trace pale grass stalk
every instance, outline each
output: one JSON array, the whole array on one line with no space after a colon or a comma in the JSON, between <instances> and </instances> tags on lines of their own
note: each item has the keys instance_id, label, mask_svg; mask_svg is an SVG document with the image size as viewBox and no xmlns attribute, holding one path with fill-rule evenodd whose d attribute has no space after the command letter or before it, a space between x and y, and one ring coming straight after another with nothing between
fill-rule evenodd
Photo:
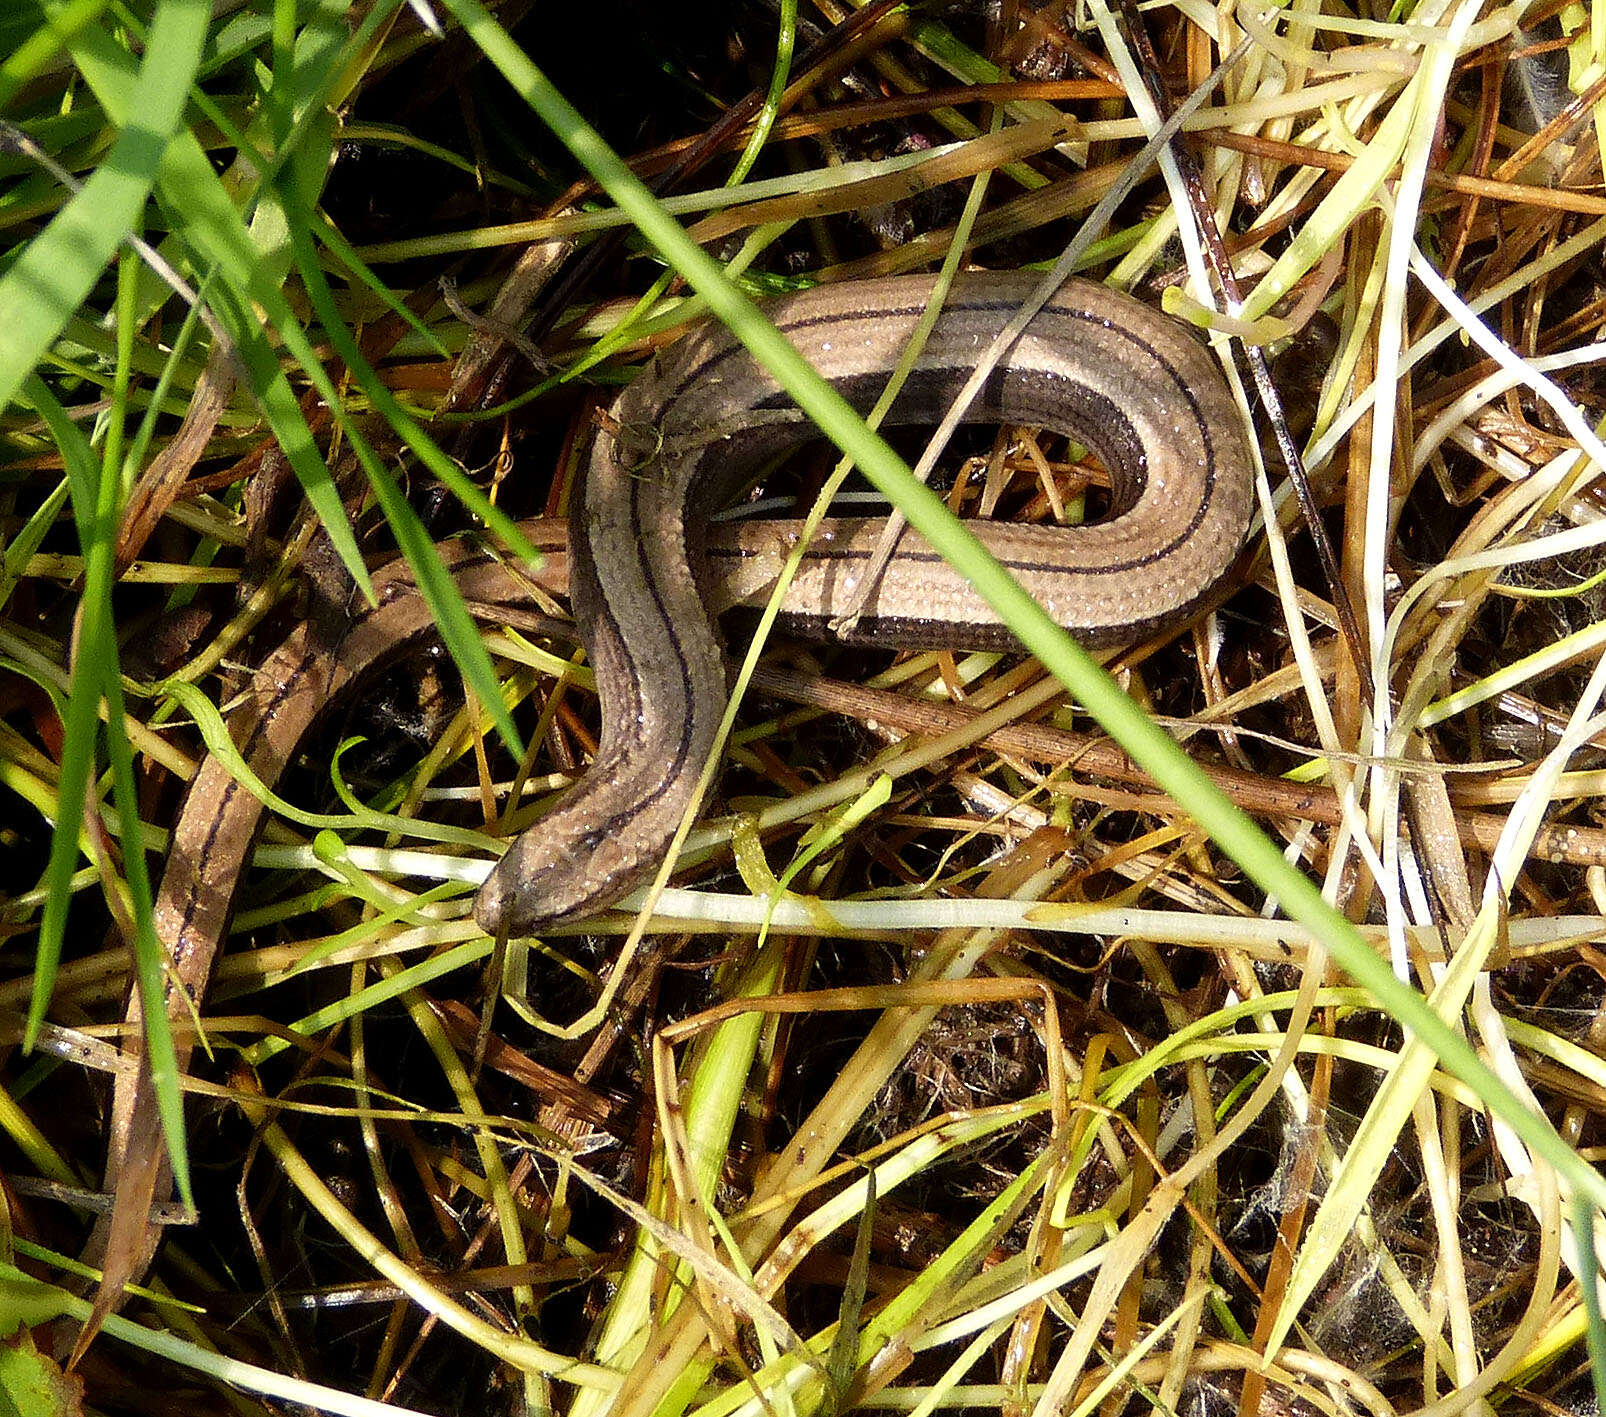
<instances>
[{"instance_id":1,"label":"pale grass stalk","mask_svg":"<svg viewBox=\"0 0 1606 1417\"><path fill-rule=\"evenodd\" d=\"M1550 277L1573 262L1598 249L1606 236L1606 219L1594 222L1568 239L1542 251L1507 278L1483 292L1464 306L1473 316L1481 316L1523 290ZM1342 440L1374 405L1378 392L1375 385L1359 391L1336 418L1328 401L1337 399L1344 390L1331 385L1318 414L1318 426L1325 429L1313 445L1308 458L1313 469L1324 466ZM1460 324L1447 313L1446 318L1404 351L1400 371L1401 375L1416 367L1444 342L1461 334Z\"/></svg>"},{"instance_id":2,"label":"pale grass stalk","mask_svg":"<svg viewBox=\"0 0 1606 1417\"><path fill-rule=\"evenodd\" d=\"M1410 268L1437 303L1487 356L1546 404L1593 462L1598 472L1606 469L1606 445L1572 399L1530 361L1524 359L1493 334L1465 301L1453 291L1436 269L1413 245L1409 253Z\"/></svg>"},{"instance_id":3,"label":"pale grass stalk","mask_svg":"<svg viewBox=\"0 0 1606 1417\"><path fill-rule=\"evenodd\" d=\"M1070 1245L1070 1255L1046 1273L1020 1275L1011 1287L997 1297L979 1302L967 1312L929 1330L915 1346L919 1349L929 1349L966 1338L995 1324L1011 1321L1027 1307L1087 1277L1105 1263L1112 1237L1104 1237L1100 1243L1087 1247L1098 1234L1090 1227L1078 1227L1070 1236L1081 1243Z\"/></svg>"},{"instance_id":4,"label":"pale grass stalk","mask_svg":"<svg viewBox=\"0 0 1606 1417\"><path fill-rule=\"evenodd\" d=\"M1523 358L1498 341L1506 355L1498 361L1496 369L1462 392L1414 439L1412 468L1414 473L1422 470L1451 431L1514 386L1537 387L1534 381L1553 372L1606 360L1606 341L1542 356ZM1556 390L1561 399L1571 408L1571 400Z\"/></svg>"},{"instance_id":5,"label":"pale grass stalk","mask_svg":"<svg viewBox=\"0 0 1606 1417\"><path fill-rule=\"evenodd\" d=\"M994 1345L1007 1332L1008 1324L1002 1321L992 1327L981 1332L957 1355L935 1382L930 1385L920 1400L911 1410L911 1417L932 1417L945 1405L945 1401L959 1385L958 1380L986 1356ZM762 1414L754 1413L751 1417L762 1417ZM740 1417L750 1417L745 1411Z\"/></svg>"},{"instance_id":6,"label":"pale grass stalk","mask_svg":"<svg viewBox=\"0 0 1606 1417\"><path fill-rule=\"evenodd\" d=\"M486 1199L494 1214L507 1264L520 1267L529 1261L523 1223L497 1139L461 1056L425 995L418 988L409 988L399 996L413 1024L442 1071L470 1131L485 1183ZM514 1312L521 1323L536 1313L534 1290L527 1283L513 1287ZM395 987L406 973L396 960L381 960L376 965L387 985ZM367 991L357 987L347 998L352 1005Z\"/></svg>"},{"instance_id":7,"label":"pale grass stalk","mask_svg":"<svg viewBox=\"0 0 1606 1417\"><path fill-rule=\"evenodd\" d=\"M1532 1358L1554 1328L1563 1327L1551 1311L1562 1260L1561 1252L1564 1239L1563 1213L1555 1173L1542 1165L1534 1171L1535 1189L1531 1202L1534 1209L1539 1250L1527 1305L1499 1351L1483 1362L1480 1370L1468 1383L1432 1404L1419 1408L1411 1417L1457 1417L1510 1379Z\"/></svg>"},{"instance_id":8,"label":"pale grass stalk","mask_svg":"<svg viewBox=\"0 0 1606 1417\"><path fill-rule=\"evenodd\" d=\"M414 1409L380 1402L219 1354L205 1346L147 1326L115 1313L103 1319L104 1334L137 1350L249 1393L258 1394L285 1404L298 1405L344 1417L427 1417ZM82 1322L89 1316L90 1302L37 1280L8 1265L0 1264L0 1293L8 1304L14 1303L36 1323L61 1314Z\"/></svg>"},{"instance_id":9,"label":"pale grass stalk","mask_svg":"<svg viewBox=\"0 0 1606 1417\"><path fill-rule=\"evenodd\" d=\"M1208 132L1223 128L1252 134L1269 122L1290 120L1311 114L1319 115L1327 106L1363 98L1376 100L1402 87L1402 75L1374 72L1347 75L1288 92L1273 90L1249 99L1239 99L1205 109L1183 120L1182 127L1185 132ZM1145 139L1150 131L1139 118L1094 119L1079 126L1081 135L1086 141L1129 141Z\"/></svg>"},{"instance_id":10,"label":"pale grass stalk","mask_svg":"<svg viewBox=\"0 0 1606 1417\"><path fill-rule=\"evenodd\" d=\"M1099 1378L1071 1412L1070 1417L1087 1417L1125 1382L1145 1356L1185 1317L1203 1303L1207 1291L1201 1290L1187 1298L1160 1322L1147 1331L1140 1340Z\"/></svg>"},{"instance_id":11,"label":"pale grass stalk","mask_svg":"<svg viewBox=\"0 0 1606 1417\"><path fill-rule=\"evenodd\" d=\"M1171 198L1170 210L1154 225L1161 229L1173 221L1190 275L1190 293L1204 305L1215 308L1199 233L1191 217L1191 205L1174 156L1169 145L1158 154L1157 164ZM1126 43L1125 35L1104 0L1088 0L1088 7L1139 121L1143 124L1145 138L1151 138L1162 126L1162 120L1150 97L1141 72Z\"/></svg>"},{"instance_id":12,"label":"pale grass stalk","mask_svg":"<svg viewBox=\"0 0 1606 1417\"><path fill-rule=\"evenodd\" d=\"M1370 727L1371 751L1381 760L1400 750L1392 738L1393 716L1389 689L1393 678L1388 656L1386 599L1389 555L1393 542L1393 452L1409 267L1415 248L1422 194L1432 154L1436 125L1428 116L1443 105L1463 43L1480 7L1474 0L1460 0L1450 24L1425 51L1423 65L1407 90L1412 116L1400 156L1401 178L1384 210L1388 217L1387 262L1378 319L1375 386L1381 390L1372 426L1362 530L1362 617L1371 659L1372 705ZM1400 889L1400 780L1397 771L1381 761L1365 776L1371 841L1379 844L1385 875L1379 883L1396 977L1406 983L1411 976L1404 929L1410 916ZM1423 17L1430 20L1449 7L1431 6Z\"/></svg>"},{"instance_id":13,"label":"pale grass stalk","mask_svg":"<svg viewBox=\"0 0 1606 1417\"><path fill-rule=\"evenodd\" d=\"M1549 780L1586 737L1606 722L1606 715L1589 718L1606 688L1606 658L1602 656L1559 742L1535 774L1527 790L1514 806L1501 842L1507 851L1497 849L1486 884L1483 915L1492 918L1504 914L1506 881L1512 879L1512 857L1523 851L1551 797ZM1472 1019L1483 1042L1485 1055L1503 1081L1534 1110L1541 1108L1511 1047L1510 1025L1495 1006L1489 979L1483 975L1477 982L1471 1001ZM1545 1198L1559 1186L1547 1162L1535 1157L1507 1125L1497 1119L1492 1122L1496 1146L1509 1174L1510 1191L1539 1215ZM1569 1207L1562 1207L1558 1225L1563 1236L1562 1262L1575 1269L1579 1250Z\"/></svg>"},{"instance_id":14,"label":"pale grass stalk","mask_svg":"<svg viewBox=\"0 0 1606 1417\"><path fill-rule=\"evenodd\" d=\"M419 1270L405 1263L365 1228L308 1164L277 1124L268 1121L269 1107L262 1099L238 1099L290 1184L300 1192L308 1204L348 1243L358 1257L400 1288L414 1304L495 1357L518 1370L541 1373L588 1391L615 1392L620 1375L603 1367L552 1352L529 1339L497 1329L431 1283Z\"/></svg>"},{"instance_id":15,"label":"pale grass stalk","mask_svg":"<svg viewBox=\"0 0 1606 1417\"><path fill-rule=\"evenodd\" d=\"M1432 727L1489 700L1556 671L1606 645L1606 621L1597 621L1591 625L1553 641L1463 688L1426 706L1415 720L1419 728ZM1585 783L1601 781L1598 772L1568 773L1568 795L1583 792Z\"/></svg>"},{"instance_id":16,"label":"pale grass stalk","mask_svg":"<svg viewBox=\"0 0 1606 1417\"><path fill-rule=\"evenodd\" d=\"M1537 560L1598 541L1599 532L1585 526L1515 544L1484 549L1499 536L1518 538L1540 521L1556 500L1569 494L1572 474L1583 466L1574 452L1558 455L1540 474L1502 490L1467 529L1445 563L1449 571L1433 565L1401 598L1390 619L1388 631L1392 659L1401 657L1398 645L1411 641L1413 622L1428 615L1428 594L1451 575L1467 578L1471 583L1460 588L1460 603L1430 625L1425 652L1419 651L1413 671L1401 694L1397 717L1401 733L1410 730L1443 681L1443 667L1486 590L1492 572L1511 564Z\"/></svg>"},{"instance_id":17,"label":"pale grass stalk","mask_svg":"<svg viewBox=\"0 0 1606 1417\"><path fill-rule=\"evenodd\" d=\"M1452 1365L1446 1375L1457 1389L1473 1381L1480 1367L1476 1341L1471 1324L1471 1302L1460 1240L1459 1187L1446 1155L1447 1143L1440 1130L1441 1120L1430 1093L1422 1093L1412 1114L1418 1155L1422 1163L1427 1194L1434 1222L1436 1261L1431 1283L1431 1331L1420 1334L1424 1346L1425 1390L1432 1392L1432 1367L1444 1364L1447 1355ZM1444 1355L1440 1339L1443 1317L1449 1320L1451 1353ZM1479 1417L1493 1417L1485 1408ZM1459 1156L1459 1147L1449 1155Z\"/></svg>"}]
</instances>

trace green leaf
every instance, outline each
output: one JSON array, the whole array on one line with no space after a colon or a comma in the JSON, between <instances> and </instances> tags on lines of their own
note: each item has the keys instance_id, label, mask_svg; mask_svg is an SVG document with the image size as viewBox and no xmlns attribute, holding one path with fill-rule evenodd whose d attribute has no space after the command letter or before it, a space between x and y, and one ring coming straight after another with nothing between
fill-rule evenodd
<instances>
[{"instance_id":1,"label":"green leaf","mask_svg":"<svg viewBox=\"0 0 1606 1417\"><path fill-rule=\"evenodd\" d=\"M0 282L0 407L11 403L30 374L102 275L125 236L133 229L154 185L163 155L180 124L205 37L210 8L203 0L163 0L156 11L142 65L129 84L130 109L139 119L126 123L107 158L55 219L28 246ZM84 22L82 7L53 7L73 24Z\"/></svg>"},{"instance_id":2,"label":"green leaf","mask_svg":"<svg viewBox=\"0 0 1606 1417\"><path fill-rule=\"evenodd\" d=\"M27 1328L19 1327L12 1336L0 1340L0 1417L76 1417L83 1412L83 1382L80 1377L67 1375L55 1360L40 1352Z\"/></svg>"}]
</instances>

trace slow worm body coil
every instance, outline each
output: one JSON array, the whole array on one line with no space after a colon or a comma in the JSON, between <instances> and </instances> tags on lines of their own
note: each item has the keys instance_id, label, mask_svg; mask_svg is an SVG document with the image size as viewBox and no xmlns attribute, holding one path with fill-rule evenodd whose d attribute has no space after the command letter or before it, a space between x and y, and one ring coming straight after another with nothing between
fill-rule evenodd
<instances>
[{"instance_id":1,"label":"slow worm body coil","mask_svg":"<svg viewBox=\"0 0 1606 1417\"><path fill-rule=\"evenodd\" d=\"M481 889L474 912L483 929L516 935L596 912L619 898L659 862L692 796L728 697L725 656L699 584L711 573L703 545L706 520L764 460L817 434L762 367L723 329L709 325L685 338L630 385L611 410L617 433L598 434L570 517L571 591L575 617L599 686L602 732L594 765L562 801L513 844ZM1184 326L1132 299L1094 284L1071 280L1046 304L1000 363L967 419L1042 427L1076 438L1100 456L1113 481L1110 517L1079 527L989 526L989 547L1062 625L1089 644L1130 641L1185 616L1219 581L1237 557L1252 506L1252 471L1241 417L1211 356ZM771 303L768 315L820 372L861 411L873 404L932 293L932 278L917 276L825 286ZM984 602L911 531L867 603L859 638L925 647L1004 645L1011 639ZM1037 283L1030 273L961 276L886 424L936 423L990 342ZM794 590L792 621L822 626L849 599L876 533L864 528L824 541Z\"/></svg>"},{"instance_id":2,"label":"slow worm body coil","mask_svg":"<svg viewBox=\"0 0 1606 1417\"><path fill-rule=\"evenodd\" d=\"M479 893L475 916L488 931L521 932L604 909L659 861L685 807L726 699L725 662L711 617L723 605L764 595L787 548L788 533L762 522L704 540L706 516L752 463L811 435L766 375L721 331L692 333L626 390L613 411L625 442L658 449L646 462L619 458L614 438L599 434L569 528L572 600L602 696L603 738L593 770L509 850ZM1058 528L971 522L975 532L1062 624L1090 643L1130 640L1188 614L1234 562L1250 512L1251 468L1240 416L1211 357L1185 328L1129 298L1074 280L1052 299L1006 358L972 417L1047 426L1091 445L1113 477L1112 517L1091 527ZM399 562L374 575L380 603L358 612L336 644L327 648L303 625L266 659L229 724L242 758L271 788L328 707L373 672L431 637L435 625ZM156 931L169 950L173 989L201 993L221 939L263 806L217 757L207 757L185 797L156 902ZM768 311L814 364L859 406L871 404L931 291L927 277L828 286L777 302ZM861 637L909 646L1007 645L1010 637L970 588L909 531L868 605ZM891 422L935 422L983 349L1030 289L1031 276L969 275L958 281ZM831 520L785 603L789 626L816 630L837 614L878 533L878 522ZM450 541L440 553L475 613L493 618L532 606L527 580L483 547ZM561 581L561 553L539 579Z\"/></svg>"}]
</instances>

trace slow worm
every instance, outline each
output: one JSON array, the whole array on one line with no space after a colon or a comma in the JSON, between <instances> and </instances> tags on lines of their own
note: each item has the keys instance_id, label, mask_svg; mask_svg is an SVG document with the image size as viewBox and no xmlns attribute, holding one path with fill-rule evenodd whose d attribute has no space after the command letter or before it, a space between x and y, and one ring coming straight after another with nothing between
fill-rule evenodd
<instances>
[{"instance_id":1,"label":"slow worm","mask_svg":"<svg viewBox=\"0 0 1606 1417\"><path fill-rule=\"evenodd\" d=\"M709 569L702 548L704 521L767 458L816 435L764 369L722 328L711 324L685 338L630 385L611 410L616 432L597 436L570 516L571 598L599 690L602 730L593 767L558 805L515 842L479 891L474 916L487 933L524 934L610 905L657 864L689 804L726 703L725 654L697 584ZM1100 456L1112 481L1111 516L1085 528L993 527L991 548L1062 625L1090 644L1134 639L1188 613L1225 574L1238 554L1251 508L1252 478L1242 419L1210 354L1181 324L1105 287L1071 280L1046 304L998 367L968 419L1039 426L1074 437ZM931 277L913 276L827 286L775 301L767 311L777 326L850 402L865 410L873 403L933 291ZM1008 644L1010 635L970 587L910 533L866 604L855 638L929 647ZM1028 272L960 277L886 424L935 423L964 382L973 361L1036 283ZM798 616L821 626L848 600L875 535L824 544L799 586Z\"/></svg>"},{"instance_id":2,"label":"slow worm","mask_svg":"<svg viewBox=\"0 0 1606 1417\"><path fill-rule=\"evenodd\" d=\"M706 517L761 462L813 433L766 373L721 329L692 332L632 383L612 409L616 433L598 433L570 516L568 576L576 621L598 681L603 730L595 764L563 800L514 843L480 890L474 914L486 931L520 933L606 908L656 865L686 806L726 700L726 662L712 617L717 607L766 594L792 535L786 525L762 524L708 539ZM1251 469L1241 417L1208 350L1177 322L1105 287L1072 280L1048 303L998 369L972 419L1052 428L1091 446L1112 476L1111 517L1094 525L1068 528L971 523L987 545L1065 627L1092 644L1129 641L1188 614L1235 561L1251 508ZM434 623L399 564L376 574L379 605L359 612L333 649L321 649L303 626L268 657L230 726L242 756L271 787L327 707L364 677L430 637ZM262 809L215 757L203 762L177 822L157 901L157 927L184 987L203 988ZM855 405L872 403L931 292L930 277L903 277L819 288L774 302L767 313ZM1011 637L974 592L911 531L867 607L856 638L909 646L1004 646ZM935 422L969 370L967 361L999 328L1033 282L1031 275L975 274L961 277L888 423ZM877 522L830 520L785 603L790 627L817 631L832 617L876 539ZM465 599L482 615L531 606L529 581L484 547L454 541L441 549Z\"/></svg>"}]
</instances>

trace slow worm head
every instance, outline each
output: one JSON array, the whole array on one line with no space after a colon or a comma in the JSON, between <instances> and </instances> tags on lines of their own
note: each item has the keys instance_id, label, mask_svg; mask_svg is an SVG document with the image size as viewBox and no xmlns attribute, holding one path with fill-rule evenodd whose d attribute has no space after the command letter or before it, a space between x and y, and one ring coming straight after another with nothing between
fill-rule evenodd
<instances>
[{"instance_id":1,"label":"slow worm head","mask_svg":"<svg viewBox=\"0 0 1606 1417\"><path fill-rule=\"evenodd\" d=\"M727 700L726 666L718 632L699 592L705 519L766 459L817 434L768 375L723 329L709 325L687 336L632 383L612 409L618 433L597 435L570 517L573 610L598 683L603 728L595 763L560 803L514 843L478 893L475 918L489 933L523 934L609 906L656 866L689 803ZM1066 528L990 526L989 546L1061 624L1089 644L1130 641L1187 615L1228 571L1239 551L1252 505L1252 473L1243 422L1212 356L1184 325L1103 286L1071 280L1049 301L997 368L969 421L1019 423L1069 435L1096 452L1112 476L1111 516L1096 524ZM861 412L874 402L933 292L931 277L913 276L822 287L774 302L767 313L810 361ZM1007 644L1010 636L976 594L911 531L867 604L858 638L927 647ZM975 360L1033 289L1031 273L961 276L887 424L936 423L963 384ZM848 600L873 539L860 536L820 548L793 603L803 627L822 627Z\"/></svg>"}]
</instances>

